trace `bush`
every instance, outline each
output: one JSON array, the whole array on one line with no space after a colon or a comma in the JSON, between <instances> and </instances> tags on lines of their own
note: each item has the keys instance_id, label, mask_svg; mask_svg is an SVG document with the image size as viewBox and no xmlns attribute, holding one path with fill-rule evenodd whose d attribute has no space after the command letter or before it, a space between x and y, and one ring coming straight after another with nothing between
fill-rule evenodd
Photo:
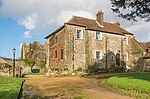
<instances>
[{"instance_id":1,"label":"bush","mask_svg":"<svg viewBox=\"0 0 150 99\"><path fill-rule=\"evenodd\" d=\"M39 73L40 71L40 69L32 69L32 73Z\"/></svg>"}]
</instances>

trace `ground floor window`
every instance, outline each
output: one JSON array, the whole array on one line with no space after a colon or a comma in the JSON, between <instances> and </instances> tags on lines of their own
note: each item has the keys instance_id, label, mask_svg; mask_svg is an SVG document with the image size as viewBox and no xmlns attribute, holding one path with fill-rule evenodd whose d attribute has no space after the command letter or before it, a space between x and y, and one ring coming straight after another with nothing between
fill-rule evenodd
<instances>
[{"instance_id":1,"label":"ground floor window","mask_svg":"<svg viewBox=\"0 0 150 99\"><path fill-rule=\"evenodd\" d=\"M61 49L61 59L63 59L63 49Z\"/></svg>"},{"instance_id":2,"label":"ground floor window","mask_svg":"<svg viewBox=\"0 0 150 99\"><path fill-rule=\"evenodd\" d=\"M102 59L102 52L100 51L96 51L96 58L97 60Z\"/></svg>"}]
</instances>

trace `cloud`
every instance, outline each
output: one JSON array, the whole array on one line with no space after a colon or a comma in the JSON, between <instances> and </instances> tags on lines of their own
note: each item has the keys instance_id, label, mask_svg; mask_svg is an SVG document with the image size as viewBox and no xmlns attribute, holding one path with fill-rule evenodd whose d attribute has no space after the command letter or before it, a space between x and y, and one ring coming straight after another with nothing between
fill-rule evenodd
<instances>
[{"instance_id":1,"label":"cloud","mask_svg":"<svg viewBox=\"0 0 150 99\"><path fill-rule=\"evenodd\" d=\"M121 22L123 27L126 28L128 28L132 26L130 23L123 20L124 19L116 18L114 13L112 13L111 9L111 5L110 0L41 0L4 0L2 1L2 5L0 8L0 15L10 17L17 21L19 25L22 25L27 30L23 33L26 38L32 37L33 34L36 34L45 33L45 35L53 31L59 26L63 24L63 23L67 21L74 15L90 18L94 18L97 16L95 16L98 10L100 10L100 9L104 11L104 17L105 21L110 22L119 21ZM147 34L146 34L145 30L141 31L147 36L149 35ZM134 32L140 31L140 26L139 28ZM148 23L142 23L144 25ZM135 29L136 27L133 26ZM134 24L134 25L138 26L135 24ZM130 29L129 29L129 30L133 31Z\"/></svg>"},{"instance_id":2,"label":"cloud","mask_svg":"<svg viewBox=\"0 0 150 99\"><path fill-rule=\"evenodd\" d=\"M150 41L150 27L149 29L150 23L146 22L140 22L142 21L135 23L132 25L126 28L126 30L130 31L130 32L134 33L135 37L140 41Z\"/></svg>"},{"instance_id":3,"label":"cloud","mask_svg":"<svg viewBox=\"0 0 150 99\"><path fill-rule=\"evenodd\" d=\"M79 16L83 17L92 18L94 19L94 17L92 13L87 11L82 10L76 11L66 10L62 10L58 16L57 15L57 20L58 24L64 24L62 23L67 22L70 18L71 20L71 17L75 15L75 16ZM66 15L67 15L67 16L66 17Z\"/></svg>"},{"instance_id":4,"label":"cloud","mask_svg":"<svg viewBox=\"0 0 150 99\"><path fill-rule=\"evenodd\" d=\"M30 31L25 31L24 34L25 39L26 38L30 38L31 36L30 35Z\"/></svg>"}]
</instances>

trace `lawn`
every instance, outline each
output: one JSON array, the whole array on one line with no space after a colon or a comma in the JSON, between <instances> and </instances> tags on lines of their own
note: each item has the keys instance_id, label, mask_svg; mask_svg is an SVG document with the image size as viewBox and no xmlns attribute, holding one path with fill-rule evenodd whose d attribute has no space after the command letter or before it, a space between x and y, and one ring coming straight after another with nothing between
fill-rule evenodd
<instances>
[{"instance_id":1,"label":"lawn","mask_svg":"<svg viewBox=\"0 0 150 99\"><path fill-rule=\"evenodd\" d=\"M22 83L22 79L18 78L0 78L0 99L16 99L20 90L21 85Z\"/></svg>"},{"instance_id":2,"label":"lawn","mask_svg":"<svg viewBox=\"0 0 150 99\"><path fill-rule=\"evenodd\" d=\"M132 73L130 74L123 74L111 77L108 79L106 81L107 86L109 86L109 87L114 89L121 93L122 93L133 96L140 97L150 97L150 73Z\"/></svg>"}]
</instances>

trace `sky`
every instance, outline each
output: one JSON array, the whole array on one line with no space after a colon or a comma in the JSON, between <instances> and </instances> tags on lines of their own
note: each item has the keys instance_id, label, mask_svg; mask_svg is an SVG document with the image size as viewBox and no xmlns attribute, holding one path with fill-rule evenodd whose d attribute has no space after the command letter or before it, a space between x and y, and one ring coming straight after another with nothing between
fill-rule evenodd
<instances>
[{"instance_id":1,"label":"sky","mask_svg":"<svg viewBox=\"0 0 150 99\"><path fill-rule=\"evenodd\" d=\"M16 57L20 58L20 49L22 42L26 42L28 44L34 41L38 41L44 44L46 40L43 38L45 37L60 26L64 24L63 23L68 21L73 15L89 18L94 19L96 19L96 13L101 9L104 13L104 21L109 22L114 22L118 21L121 23L121 27L133 33L138 41L145 42L146 42L150 41L150 22L145 22L141 20L138 21L133 23L120 18L116 17L116 14L112 12L111 8L111 4L110 0L0 0L0 56L12 58L12 49L16 47Z\"/></svg>"}]
</instances>

